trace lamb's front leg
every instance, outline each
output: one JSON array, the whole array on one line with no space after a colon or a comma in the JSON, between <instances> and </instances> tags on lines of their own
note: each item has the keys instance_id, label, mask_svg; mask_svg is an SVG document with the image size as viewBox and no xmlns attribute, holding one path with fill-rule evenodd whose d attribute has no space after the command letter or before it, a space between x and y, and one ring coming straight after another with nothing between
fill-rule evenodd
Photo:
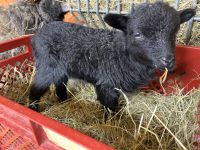
<instances>
[{"instance_id":1,"label":"lamb's front leg","mask_svg":"<svg viewBox=\"0 0 200 150\"><path fill-rule=\"evenodd\" d=\"M117 90L115 90L113 86L102 84L104 85L100 85L96 86L97 99L99 100L101 104L107 108L108 108L113 111L116 111L116 108L118 104L118 101L120 94Z\"/></svg>"},{"instance_id":2,"label":"lamb's front leg","mask_svg":"<svg viewBox=\"0 0 200 150\"><path fill-rule=\"evenodd\" d=\"M58 101L61 102L65 100L67 100L67 91L65 83L66 85L68 81L68 77L65 75L64 75L62 76L58 79L57 79L55 83L56 89L56 93L58 97Z\"/></svg>"}]
</instances>

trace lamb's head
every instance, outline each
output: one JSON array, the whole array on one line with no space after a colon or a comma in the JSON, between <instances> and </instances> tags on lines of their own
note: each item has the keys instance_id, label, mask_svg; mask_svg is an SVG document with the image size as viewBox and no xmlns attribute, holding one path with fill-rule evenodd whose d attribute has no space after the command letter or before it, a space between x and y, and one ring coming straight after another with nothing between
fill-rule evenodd
<instances>
[{"instance_id":1,"label":"lamb's head","mask_svg":"<svg viewBox=\"0 0 200 150\"><path fill-rule=\"evenodd\" d=\"M156 69L163 70L166 68L172 72L175 68L175 44L177 31L179 30L180 24L185 22L192 18L195 14L195 9L186 9L179 11L177 11L172 7L165 3L161 2L157 2L155 3L146 3L136 6L137 7L132 6L132 12L128 15L110 14L106 15L104 19L106 23L115 28L123 31L126 38L127 46L129 51L133 53L135 56L142 57L140 60L148 59L156 68Z\"/></svg>"}]
</instances>

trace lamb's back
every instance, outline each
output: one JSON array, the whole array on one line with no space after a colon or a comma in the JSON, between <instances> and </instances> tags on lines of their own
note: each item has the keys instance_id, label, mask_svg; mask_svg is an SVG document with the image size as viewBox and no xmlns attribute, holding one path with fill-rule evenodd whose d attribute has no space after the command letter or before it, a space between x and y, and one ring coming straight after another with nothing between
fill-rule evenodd
<instances>
[{"instance_id":1,"label":"lamb's back","mask_svg":"<svg viewBox=\"0 0 200 150\"><path fill-rule=\"evenodd\" d=\"M87 76L96 76L97 72L102 66L106 66L110 65L110 60L117 55L114 48L114 43L113 41L115 32L107 30L101 29L96 29L90 28L75 24L67 23L56 21L44 26L38 33L36 33L32 39L33 51L36 56L39 63L46 61L50 62L51 66L57 66L61 67L71 74L71 76L78 76L82 75L86 77Z\"/></svg>"},{"instance_id":2,"label":"lamb's back","mask_svg":"<svg viewBox=\"0 0 200 150\"><path fill-rule=\"evenodd\" d=\"M53 22L46 25L37 33L35 35L33 38L34 43L38 44L39 47L48 45L48 49L44 49L45 51L49 50L53 51L57 53L64 53L70 55L71 53L75 53L77 52L82 53L82 52L87 54L88 52L91 53L95 52L98 48L98 53L103 53L105 54L110 52L114 50L112 49L113 45L114 32L112 31L101 29L96 29L90 28L75 24L56 21L57 22ZM41 49L40 52L42 52Z\"/></svg>"}]
</instances>

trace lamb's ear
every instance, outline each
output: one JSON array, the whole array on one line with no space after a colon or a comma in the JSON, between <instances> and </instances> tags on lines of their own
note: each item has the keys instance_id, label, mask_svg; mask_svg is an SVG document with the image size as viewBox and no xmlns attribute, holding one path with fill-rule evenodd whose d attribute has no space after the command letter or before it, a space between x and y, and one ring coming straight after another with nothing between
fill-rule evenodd
<instances>
[{"instance_id":1,"label":"lamb's ear","mask_svg":"<svg viewBox=\"0 0 200 150\"><path fill-rule=\"evenodd\" d=\"M181 23L183 23L191 19L196 13L195 9L183 9L185 10L180 10L179 13L181 21Z\"/></svg>"},{"instance_id":2,"label":"lamb's ear","mask_svg":"<svg viewBox=\"0 0 200 150\"><path fill-rule=\"evenodd\" d=\"M124 15L116 14L108 14L104 17L104 21L109 25L112 27L123 31L126 32L126 29L128 17Z\"/></svg>"}]
</instances>

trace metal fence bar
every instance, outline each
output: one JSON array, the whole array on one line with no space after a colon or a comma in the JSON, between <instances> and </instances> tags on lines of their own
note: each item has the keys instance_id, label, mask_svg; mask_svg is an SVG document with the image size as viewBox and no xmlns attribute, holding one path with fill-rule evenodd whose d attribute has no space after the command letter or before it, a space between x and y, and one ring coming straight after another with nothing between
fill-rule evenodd
<instances>
[{"instance_id":1,"label":"metal fence bar","mask_svg":"<svg viewBox=\"0 0 200 150\"><path fill-rule=\"evenodd\" d=\"M96 0L96 15L100 14L99 13L99 0Z\"/></svg>"},{"instance_id":2,"label":"metal fence bar","mask_svg":"<svg viewBox=\"0 0 200 150\"><path fill-rule=\"evenodd\" d=\"M70 0L67 0L67 5L69 9L70 14L72 14L72 15L76 20L76 22L77 20L80 24L81 22L77 16L75 15L74 14L73 9L70 3Z\"/></svg>"},{"instance_id":3,"label":"metal fence bar","mask_svg":"<svg viewBox=\"0 0 200 150\"><path fill-rule=\"evenodd\" d=\"M92 24L92 26L97 27L96 23L94 22L92 17L90 13L92 13L90 11L89 0L86 0L86 7L87 15L90 19Z\"/></svg>"},{"instance_id":4,"label":"metal fence bar","mask_svg":"<svg viewBox=\"0 0 200 150\"><path fill-rule=\"evenodd\" d=\"M109 12L109 0L106 0L106 14L110 13Z\"/></svg>"},{"instance_id":5,"label":"metal fence bar","mask_svg":"<svg viewBox=\"0 0 200 150\"><path fill-rule=\"evenodd\" d=\"M84 21L87 26L89 26L89 25L85 17L83 16L80 5L80 0L77 0L77 4L78 10L77 10L80 16ZM87 10L86 11L87 13Z\"/></svg>"},{"instance_id":6,"label":"metal fence bar","mask_svg":"<svg viewBox=\"0 0 200 150\"><path fill-rule=\"evenodd\" d=\"M193 18L189 20L188 24L188 28L186 32L186 38L185 43L188 44L192 36L192 31L194 22L194 18ZM195 9L197 5L197 0L192 0L192 8L194 8Z\"/></svg>"},{"instance_id":7,"label":"metal fence bar","mask_svg":"<svg viewBox=\"0 0 200 150\"><path fill-rule=\"evenodd\" d=\"M89 13L89 0L86 0L86 9L88 15Z\"/></svg>"},{"instance_id":8,"label":"metal fence bar","mask_svg":"<svg viewBox=\"0 0 200 150\"><path fill-rule=\"evenodd\" d=\"M180 0L176 0L175 3L174 9L175 7L176 11L179 7Z\"/></svg>"},{"instance_id":9,"label":"metal fence bar","mask_svg":"<svg viewBox=\"0 0 200 150\"><path fill-rule=\"evenodd\" d=\"M188 23L188 28L186 32L186 36L185 43L188 44L191 38L192 34L192 30L194 22L194 18L190 19L190 21Z\"/></svg>"},{"instance_id":10,"label":"metal fence bar","mask_svg":"<svg viewBox=\"0 0 200 150\"><path fill-rule=\"evenodd\" d=\"M121 12L121 0L118 0L117 9L118 14L122 13Z\"/></svg>"},{"instance_id":11,"label":"metal fence bar","mask_svg":"<svg viewBox=\"0 0 200 150\"><path fill-rule=\"evenodd\" d=\"M106 26L99 12L99 0L96 0L96 14L101 24L102 26L103 24L103 28L106 28Z\"/></svg>"}]
</instances>

